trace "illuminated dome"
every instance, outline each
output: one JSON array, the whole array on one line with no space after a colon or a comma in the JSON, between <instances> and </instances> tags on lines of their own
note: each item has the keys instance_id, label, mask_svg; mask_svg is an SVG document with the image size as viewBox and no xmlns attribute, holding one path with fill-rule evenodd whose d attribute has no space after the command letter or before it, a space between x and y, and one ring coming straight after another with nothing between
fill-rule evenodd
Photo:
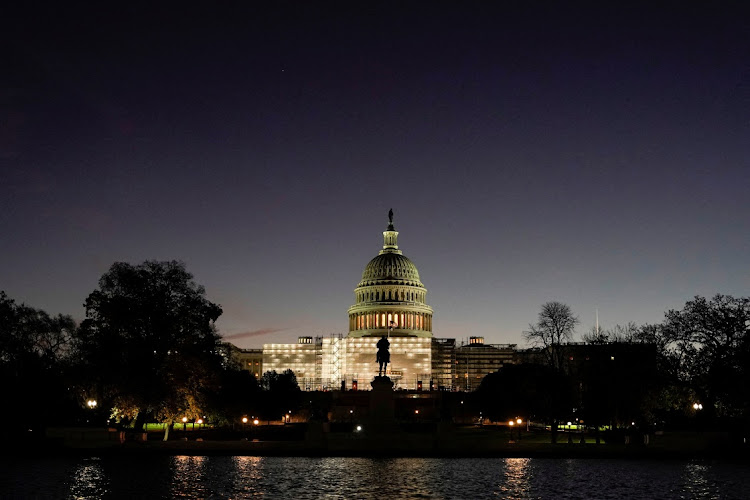
<instances>
[{"instance_id":1,"label":"illuminated dome","mask_svg":"<svg viewBox=\"0 0 750 500\"><path fill-rule=\"evenodd\" d=\"M386 253L382 253L371 260L366 266L362 276L362 280L359 285L360 287L377 282L386 281L390 282L403 281L408 281L418 286L422 285L420 281L418 270L414 264L405 256L399 253L391 252Z\"/></svg>"},{"instance_id":2,"label":"illuminated dome","mask_svg":"<svg viewBox=\"0 0 750 500\"><path fill-rule=\"evenodd\" d=\"M432 309L425 302L427 290L421 282L417 268L398 248L397 241L398 233L393 226L392 211L389 211L389 227L383 232L384 242L383 249L367 264L362 275L362 279L355 290L356 303L349 308L349 337L365 337L388 335L400 337L432 337Z\"/></svg>"}]
</instances>

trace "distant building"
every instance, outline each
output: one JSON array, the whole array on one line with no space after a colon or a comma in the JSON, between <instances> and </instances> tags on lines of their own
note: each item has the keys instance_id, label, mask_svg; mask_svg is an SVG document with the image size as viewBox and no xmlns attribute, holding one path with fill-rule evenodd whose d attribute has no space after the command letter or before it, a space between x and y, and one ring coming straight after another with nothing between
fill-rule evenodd
<instances>
[{"instance_id":1,"label":"distant building","mask_svg":"<svg viewBox=\"0 0 750 500\"><path fill-rule=\"evenodd\" d=\"M432 366L431 389L440 390L452 390L455 388L454 383L456 359L456 340L451 338L432 338Z\"/></svg>"},{"instance_id":2,"label":"distant building","mask_svg":"<svg viewBox=\"0 0 750 500\"><path fill-rule=\"evenodd\" d=\"M484 377L490 373L497 372L506 364L513 364L516 350L516 344L484 344L484 337L470 337L469 342L459 345L455 350L455 362L454 385L455 390L470 391L476 390Z\"/></svg>"},{"instance_id":3,"label":"distant building","mask_svg":"<svg viewBox=\"0 0 750 500\"><path fill-rule=\"evenodd\" d=\"M257 378L259 379L264 372L263 361L263 349L251 349L239 348L230 344L231 348L230 355L232 360L238 364L243 370L247 370Z\"/></svg>"}]
</instances>

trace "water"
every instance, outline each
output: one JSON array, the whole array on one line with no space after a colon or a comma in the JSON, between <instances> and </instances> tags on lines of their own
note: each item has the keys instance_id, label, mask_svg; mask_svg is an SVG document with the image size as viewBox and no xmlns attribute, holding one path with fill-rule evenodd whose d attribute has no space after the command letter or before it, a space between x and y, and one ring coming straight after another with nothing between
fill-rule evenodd
<instances>
[{"instance_id":1,"label":"water","mask_svg":"<svg viewBox=\"0 0 750 500\"><path fill-rule=\"evenodd\" d=\"M0 498L98 499L103 498L191 498L214 499L259 498L276 499L481 499L738 499L750 497L750 468L749 464L708 461L676 461L512 458L476 459L405 458L401 459L216 456L144 456L106 456L85 458L63 457L4 461L0 470Z\"/></svg>"}]
</instances>

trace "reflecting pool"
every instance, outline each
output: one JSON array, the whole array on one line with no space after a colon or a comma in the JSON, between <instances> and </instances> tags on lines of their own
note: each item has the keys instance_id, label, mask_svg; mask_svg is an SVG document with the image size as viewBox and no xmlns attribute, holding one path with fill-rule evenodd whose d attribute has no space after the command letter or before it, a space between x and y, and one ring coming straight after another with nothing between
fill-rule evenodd
<instances>
[{"instance_id":1,"label":"reflecting pool","mask_svg":"<svg viewBox=\"0 0 750 500\"><path fill-rule=\"evenodd\" d=\"M335 458L220 456L130 456L66 457L4 459L0 474L0 498L98 499L103 498L190 498L213 499L261 498L400 499L469 499L488 498L511 499L565 499L584 498L607 499L746 499L750 490L750 468L748 464L716 461L665 461L602 459L479 458Z\"/></svg>"}]
</instances>

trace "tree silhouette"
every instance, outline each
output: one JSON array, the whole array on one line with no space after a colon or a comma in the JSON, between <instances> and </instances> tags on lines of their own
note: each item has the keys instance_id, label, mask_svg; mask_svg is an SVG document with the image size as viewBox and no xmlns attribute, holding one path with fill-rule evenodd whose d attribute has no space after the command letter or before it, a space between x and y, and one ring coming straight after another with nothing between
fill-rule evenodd
<instances>
[{"instance_id":1,"label":"tree silhouette","mask_svg":"<svg viewBox=\"0 0 750 500\"><path fill-rule=\"evenodd\" d=\"M266 420L279 419L285 413L290 410L295 410L299 408L300 400L300 391L296 377L292 370L288 369L280 373L273 371L268 371L261 376L260 384L263 390L263 412Z\"/></svg>"},{"instance_id":2,"label":"tree silhouette","mask_svg":"<svg viewBox=\"0 0 750 500\"><path fill-rule=\"evenodd\" d=\"M679 376L690 385L703 405L705 414L730 417L749 416L750 398L748 388L750 381L750 298L737 298L717 294L711 300L698 296L687 302L682 310L671 310L667 312L661 329L663 341L676 357Z\"/></svg>"},{"instance_id":3,"label":"tree silhouette","mask_svg":"<svg viewBox=\"0 0 750 500\"><path fill-rule=\"evenodd\" d=\"M17 304L0 290L0 376L2 380L0 387L0 398L6 405L5 411L0 412L0 424L6 429L20 428L37 430L52 422L59 423L75 417L76 403L69 398L65 383L70 359L71 337L76 325L71 317L63 315L51 316L44 311L22 304ZM54 419L50 418L50 410L54 408Z\"/></svg>"},{"instance_id":4,"label":"tree silhouette","mask_svg":"<svg viewBox=\"0 0 750 500\"><path fill-rule=\"evenodd\" d=\"M507 364L497 372L489 374L483 379L477 391L477 395L484 414L493 421L505 421L510 418L521 417L525 420L530 418L539 422L553 422L561 412L565 412L570 408L572 399L570 382L566 376L562 376L549 366L529 363L517 364Z\"/></svg>"},{"instance_id":5,"label":"tree silhouette","mask_svg":"<svg viewBox=\"0 0 750 500\"><path fill-rule=\"evenodd\" d=\"M561 347L564 342L572 340L575 328L579 321L573 314L569 306L555 301L543 304L539 313L537 323L529 325L529 330L524 332L525 338L531 345L541 348L548 365L559 372L563 370L564 351Z\"/></svg>"},{"instance_id":6,"label":"tree silhouette","mask_svg":"<svg viewBox=\"0 0 750 500\"><path fill-rule=\"evenodd\" d=\"M141 428L147 418L156 418L170 424L182 417L194 419L202 413L204 392L213 389L221 363L218 347L219 340L214 324L222 312L220 307L206 299L204 287L196 284L182 262L172 261L163 262L147 261L136 266L126 263L117 262L101 277L98 288L91 293L85 301L86 317L77 333L76 346L86 374L102 401L109 403L121 416L134 419L136 428Z\"/></svg>"},{"instance_id":7,"label":"tree silhouette","mask_svg":"<svg viewBox=\"0 0 750 500\"><path fill-rule=\"evenodd\" d=\"M539 313L537 323L529 325L529 330L524 333L526 340L532 345L541 349L547 365L559 376L564 376L564 353L563 342L571 340L576 326L579 321L573 314L568 305L554 301L543 304ZM551 435L552 443L557 441L557 416L552 418L551 427L552 431ZM547 383L554 385L555 381L551 378Z\"/></svg>"}]
</instances>

